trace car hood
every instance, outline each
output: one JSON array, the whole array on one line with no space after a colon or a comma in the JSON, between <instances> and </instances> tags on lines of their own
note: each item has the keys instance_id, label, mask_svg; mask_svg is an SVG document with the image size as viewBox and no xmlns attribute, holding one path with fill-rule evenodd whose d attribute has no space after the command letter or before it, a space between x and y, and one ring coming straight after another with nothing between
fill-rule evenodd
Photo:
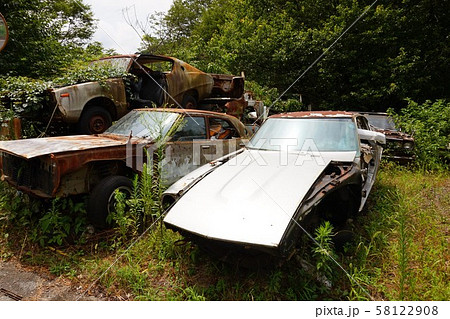
<instances>
[{"instance_id":1,"label":"car hood","mask_svg":"<svg viewBox=\"0 0 450 319\"><path fill-rule=\"evenodd\" d=\"M284 154L284 159L280 152L247 150L215 169L182 196L170 210L164 220L167 225L199 235L207 238L231 242L277 247L280 243L281 239L297 208L313 184L328 164L332 161L354 162L356 152L322 153L322 157L308 156L297 154Z\"/></svg>"},{"instance_id":2,"label":"car hood","mask_svg":"<svg viewBox=\"0 0 450 319\"><path fill-rule=\"evenodd\" d=\"M0 151L7 152L28 159L40 156L71 151L76 151L99 148L123 145L127 143L128 138L126 137L103 135L79 135L75 136L66 136L42 138L36 138L8 141L0 141Z\"/></svg>"}]
</instances>

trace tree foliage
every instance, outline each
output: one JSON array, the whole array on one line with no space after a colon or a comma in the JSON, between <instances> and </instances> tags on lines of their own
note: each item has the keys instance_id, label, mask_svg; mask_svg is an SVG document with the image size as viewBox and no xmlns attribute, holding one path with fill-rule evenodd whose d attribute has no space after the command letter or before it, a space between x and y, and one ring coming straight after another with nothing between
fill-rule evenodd
<instances>
[{"instance_id":1,"label":"tree foliage","mask_svg":"<svg viewBox=\"0 0 450 319\"><path fill-rule=\"evenodd\" d=\"M160 16L152 22L159 26L158 33L152 33L146 37L152 40L143 44L143 48L150 52L174 55L184 59L206 71L215 72L227 71L237 74L244 70L248 80L256 81L261 86L277 88L280 92L286 89L367 9L374 2L365 0L307 0L297 1L265 0L176 0L167 14ZM337 108L361 110L385 110L389 107L402 108L406 97L423 103L426 99L448 98L450 78L450 39L448 35L450 28L450 1L424 0L379 0L324 56L322 60L313 67L289 90L287 94L301 94L305 102L316 108Z\"/></svg>"},{"instance_id":2,"label":"tree foliage","mask_svg":"<svg viewBox=\"0 0 450 319\"><path fill-rule=\"evenodd\" d=\"M408 99L408 105L398 113L390 110L391 115L393 116L397 125L407 132L414 135L415 141L415 146L414 150L416 157L416 164L423 168L428 169L444 168L449 169L450 159L450 104L449 100L426 101L422 104Z\"/></svg>"},{"instance_id":3,"label":"tree foliage","mask_svg":"<svg viewBox=\"0 0 450 319\"><path fill-rule=\"evenodd\" d=\"M70 65L74 60L84 56L98 55L102 50L100 43L89 43L95 29L94 18L89 6L77 0L0 0L0 10L7 20L10 33L9 43L0 55L0 74L33 77L50 77L58 73L64 68Z\"/></svg>"}]
</instances>

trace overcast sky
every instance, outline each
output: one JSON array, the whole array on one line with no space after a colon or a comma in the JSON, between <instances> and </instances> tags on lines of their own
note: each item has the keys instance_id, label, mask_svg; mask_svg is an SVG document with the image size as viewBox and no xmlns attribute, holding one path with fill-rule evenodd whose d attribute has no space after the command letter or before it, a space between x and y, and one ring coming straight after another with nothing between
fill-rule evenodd
<instances>
[{"instance_id":1,"label":"overcast sky","mask_svg":"<svg viewBox=\"0 0 450 319\"><path fill-rule=\"evenodd\" d=\"M123 14L123 10L128 8L129 15L133 21L137 18L140 22L145 22L148 15L157 12L168 10L174 0L84 0L83 2L90 5L96 19L98 19L97 26L97 30L94 36L94 40L102 43L105 48L111 48L116 50L120 54L124 54L135 53L141 42L139 35L127 24Z\"/></svg>"}]
</instances>

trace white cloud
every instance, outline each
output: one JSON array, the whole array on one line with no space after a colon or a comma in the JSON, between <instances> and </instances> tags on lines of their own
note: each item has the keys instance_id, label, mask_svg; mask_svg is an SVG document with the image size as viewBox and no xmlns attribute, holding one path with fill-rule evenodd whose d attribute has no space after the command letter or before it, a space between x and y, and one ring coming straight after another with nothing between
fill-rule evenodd
<instances>
[{"instance_id":1,"label":"white cloud","mask_svg":"<svg viewBox=\"0 0 450 319\"><path fill-rule=\"evenodd\" d=\"M98 19L97 26L97 30L92 40L101 42L105 48L110 48L114 49L120 54L127 54L136 52L141 43L140 37L126 21L123 14L123 10L127 9L132 20L138 19L144 24L149 14L162 11L167 11L172 4L173 0L108 0L84 0L83 2L90 5L96 19Z\"/></svg>"}]
</instances>

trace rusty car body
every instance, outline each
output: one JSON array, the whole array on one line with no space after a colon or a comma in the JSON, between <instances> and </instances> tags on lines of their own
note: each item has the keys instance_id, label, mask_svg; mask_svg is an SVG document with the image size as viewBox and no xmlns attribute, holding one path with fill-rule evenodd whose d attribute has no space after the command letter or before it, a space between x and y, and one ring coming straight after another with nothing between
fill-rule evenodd
<instances>
[{"instance_id":1,"label":"rusty car body","mask_svg":"<svg viewBox=\"0 0 450 319\"><path fill-rule=\"evenodd\" d=\"M138 109L130 112L102 134L27 139L10 141L0 141L0 164L3 180L22 191L43 198L50 198L90 193L91 197L88 208L90 218L100 226L104 222L115 189L131 190L131 178L142 171L148 151L163 137L167 135L165 145L166 157L163 163L163 180L168 185L198 167L237 149L245 136L245 127L239 120L225 114L196 110L164 109ZM170 131L178 121L182 121L174 132Z\"/></svg>"},{"instance_id":2,"label":"rusty car body","mask_svg":"<svg viewBox=\"0 0 450 319\"><path fill-rule=\"evenodd\" d=\"M129 81L125 81L121 78L112 78L101 82L97 81L76 84L49 89L50 103L49 111L53 111L53 120L77 125L77 132L84 134L93 134L102 133L114 121L120 118L132 109L141 107L162 106L181 106L185 108L197 108L200 102L208 98L210 104L214 98L230 100L241 97L244 91L244 77L221 74L208 74L178 59L166 56L146 54L134 54L108 57L92 62L96 65L106 65L117 69L124 73L128 72L130 76Z\"/></svg>"},{"instance_id":3,"label":"rusty car body","mask_svg":"<svg viewBox=\"0 0 450 319\"><path fill-rule=\"evenodd\" d=\"M254 256L263 255L287 258L292 255L302 232L301 228L316 224L319 219L326 219L336 224L342 224L354 214L362 210L375 180L385 139L383 134L370 130L366 118L361 115L345 112L320 111L287 113L271 116L252 137L247 147L225 156L190 173L169 187L162 196L162 204L169 208L164 220L166 226L223 258L229 258L237 253Z\"/></svg>"},{"instance_id":4,"label":"rusty car body","mask_svg":"<svg viewBox=\"0 0 450 319\"><path fill-rule=\"evenodd\" d=\"M383 157L402 164L406 164L411 162L415 159L414 152L415 141L412 136L397 129L391 117L387 113L379 112L361 112L361 114L365 115L373 129L386 135L386 145L383 152Z\"/></svg>"}]
</instances>

